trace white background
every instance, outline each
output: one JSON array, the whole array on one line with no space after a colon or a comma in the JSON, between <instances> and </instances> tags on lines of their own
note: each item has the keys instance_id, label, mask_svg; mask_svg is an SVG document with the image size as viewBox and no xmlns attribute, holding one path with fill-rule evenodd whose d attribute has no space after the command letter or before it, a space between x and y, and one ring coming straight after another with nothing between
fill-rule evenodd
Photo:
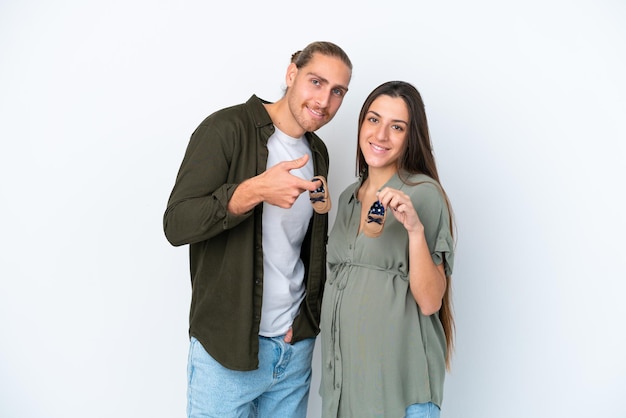
<instances>
[{"instance_id":1,"label":"white background","mask_svg":"<svg viewBox=\"0 0 626 418\"><path fill-rule=\"evenodd\" d=\"M350 91L333 122L319 131L331 152L330 190L335 197L354 179L357 113L368 92L390 78L410 81L423 93L442 181L451 198L457 218L458 242L453 284L457 326L457 345L452 372L447 376L443 418L626 417L626 347L624 291L624 213L626 81L626 3L620 0L433 1L248 1L216 2L183 0L29 1L1 0L0 5L0 163L2 240L0 258L0 417L183 417L186 400L187 318L190 295L187 247L171 248L162 233L162 215L190 134L204 117L218 108L245 101L253 93L271 101L281 97L289 55L314 40L331 40L346 49L355 66ZM309 417L319 417L319 354L316 350Z\"/></svg>"}]
</instances>

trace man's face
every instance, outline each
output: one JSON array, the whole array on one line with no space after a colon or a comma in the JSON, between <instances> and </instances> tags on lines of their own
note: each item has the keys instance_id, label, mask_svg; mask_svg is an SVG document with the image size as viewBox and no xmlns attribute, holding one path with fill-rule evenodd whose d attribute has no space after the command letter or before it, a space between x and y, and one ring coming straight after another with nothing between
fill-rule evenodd
<instances>
[{"instance_id":1,"label":"man's face","mask_svg":"<svg viewBox=\"0 0 626 418\"><path fill-rule=\"evenodd\" d=\"M304 131L309 132L315 131L323 126L333 118L340 106L347 91L351 76L351 69L339 58L315 53L307 65L299 69L292 63L287 72L287 100L290 112L297 123Z\"/></svg>"}]
</instances>

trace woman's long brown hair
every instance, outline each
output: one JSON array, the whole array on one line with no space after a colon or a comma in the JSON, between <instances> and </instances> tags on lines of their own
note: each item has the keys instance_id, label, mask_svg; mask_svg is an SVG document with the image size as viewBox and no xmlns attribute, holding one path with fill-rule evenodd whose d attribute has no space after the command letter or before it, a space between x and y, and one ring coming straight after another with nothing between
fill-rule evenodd
<instances>
[{"instance_id":1,"label":"woman's long brown hair","mask_svg":"<svg viewBox=\"0 0 626 418\"><path fill-rule=\"evenodd\" d=\"M402 173L413 174L424 174L436 180L445 200L449 214L450 232L454 238L454 217L449 199L441 184L433 153L424 104L420 94L414 86L406 82L400 81L390 81L380 85L369 94L361 109L358 122L359 132L367 113L373 101L381 95L385 95L395 98L402 98L407 105L410 115L409 128L407 132L407 145L403 155L398 162L398 172L403 182L410 184L407 178L402 178ZM446 341L446 368L450 369L452 352L454 347L455 326L452 305L451 276L449 276L443 297L439 317L444 329ZM357 142L357 173L364 181L368 175L368 166Z\"/></svg>"}]
</instances>

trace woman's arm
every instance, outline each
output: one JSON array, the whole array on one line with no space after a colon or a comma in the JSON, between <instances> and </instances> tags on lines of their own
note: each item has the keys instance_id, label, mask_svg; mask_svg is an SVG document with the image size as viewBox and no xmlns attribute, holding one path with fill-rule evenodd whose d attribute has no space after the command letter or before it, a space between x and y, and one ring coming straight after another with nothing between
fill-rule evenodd
<instances>
[{"instance_id":1,"label":"woman's arm","mask_svg":"<svg viewBox=\"0 0 626 418\"><path fill-rule=\"evenodd\" d=\"M409 259L409 278L410 288L413 296L424 315L432 315L440 310L447 283L444 268L444 261L439 265L434 264L424 231L424 227L414 207L410 197L402 191L389 188L383 188L378 195L379 200L407 230L409 241L408 255Z\"/></svg>"}]
</instances>

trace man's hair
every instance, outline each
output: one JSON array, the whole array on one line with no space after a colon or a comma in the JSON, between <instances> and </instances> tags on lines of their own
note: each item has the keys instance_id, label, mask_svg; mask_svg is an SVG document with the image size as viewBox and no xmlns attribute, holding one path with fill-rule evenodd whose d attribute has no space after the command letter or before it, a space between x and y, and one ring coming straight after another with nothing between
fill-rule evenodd
<instances>
[{"instance_id":1,"label":"man's hair","mask_svg":"<svg viewBox=\"0 0 626 418\"><path fill-rule=\"evenodd\" d=\"M293 63L299 68L306 66L312 58L315 53L319 53L326 56L337 57L352 71L352 64L348 56L342 48L333 43L325 41L317 41L309 44L303 49L292 54L291 61Z\"/></svg>"}]
</instances>

